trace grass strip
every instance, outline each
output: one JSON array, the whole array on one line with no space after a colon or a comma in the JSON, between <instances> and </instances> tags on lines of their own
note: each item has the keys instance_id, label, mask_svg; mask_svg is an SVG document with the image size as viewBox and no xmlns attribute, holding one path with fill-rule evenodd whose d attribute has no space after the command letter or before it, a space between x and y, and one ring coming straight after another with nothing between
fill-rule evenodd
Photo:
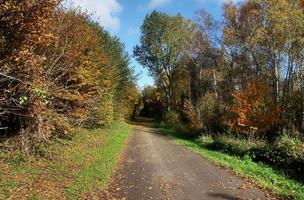
<instances>
[{"instance_id":1,"label":"grass strip","mask_svg":"<svg viewBox=\"0 0 304 200\"><path fill-rule=\"evenodd\" d=\"M89 191L92 191L106 187L107 180L109 179L112 172L117 162L122 149L130 132L130 126L120 125L116 125L116 128L111 129L105 132L107 138L106 142L102 145L96 148L86 148L82 151L82 155L77 155L77 152L73 152L75 153L72 157L78 157L78 161L84 157L86 158L91 157L87 162L89 163L80 169L71 183L67 187L67 194L70 199L77 199L81 198L81 195Z\"/></svg>"},{"instance_id":2,"label":"grass strip","mask_svg":"<svg viewBox=\"0 0 304 200\"><path fill-rule=\"evenodd\" d=\"M179 144L183 145L188 148L197 153L221 166L226 167L230 169L237 174L251 181L260 186L270 190L279 195L287 197L298 200L304 200L304 184L297 181L284 176L284 174L262 163L257 163L246 157L242 158L226 154L226 153L210 150L206 148L202 145L197 142L193 139L186 138L181 134L166 128L160 127L160 131L168 136Z\"/></svg>"},{"instance_id":3,"label":"grass strip","mask_svg":"<svg viewBox=\"0 0 304 200\"><path fill-rule=\"evenodd\" d=\"M81 199L88 193L105 188L108 180L116 165L123 149L131 132L131 125L124 123L117 123L108 129L100 129L90 130L82 129L69 141L65 140L41 147L41 152L52 155L52 158L47 159L35 156L26 157L19 152L3 153L0 152L0 199L44 199Z\"/></svg>"}]
</instances>

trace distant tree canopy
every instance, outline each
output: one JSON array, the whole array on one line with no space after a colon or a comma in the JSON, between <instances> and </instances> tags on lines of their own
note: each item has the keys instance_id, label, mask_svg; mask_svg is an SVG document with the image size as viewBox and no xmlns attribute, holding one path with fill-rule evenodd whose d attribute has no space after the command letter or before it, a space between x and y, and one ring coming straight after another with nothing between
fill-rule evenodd
<instances>
[{"instance_id":1,"label":"distant tree canopy","mask_svg":"<svg viewBox=\"0 0 304 200\"><path fill-rule=\"evenodd\" d=\"M238 4L225 3L223 7L224 11L223 21L218 22L203 10L198 11L195 20L191 22L183 19L180 15L172 16L159 12L154 11L146 17L141 29L142 34L140 44L134 51L135 56L139 62L149 69L162 93L166 98L161 99L167 106L171 106L173 111L179 114L181 122L186 126L199 128L198 133L205 132L214 133L226 130L240 133L247 136L255 136L276 135L285 130L291 131L304 132L304 54L303 50L304 42L304 18L303 1L297 0L248 0Z\"/></svg>"},{"instance_id":2,"label":"distant tree canopy","mask_svg":"<svg viewBox=\"0 0 304 200\"><path fill-rule=\"evenodd\" d=\"M173 102L173 96L174 80L177 75L178 71L181 66L182 55L183 51L182 50L190 33L190 23L187 21L179 14L175 16L170 16L161 12L153 11L151 14L147 15L141 28L142 35L141 36L141 45L134 48L134 54L138 62L147 68L165 94L166 106L169 111L171 109Z\"/></svg>"},{"instance_id":3,"label":"distant tree canopy","mask_svg":"<svg viewBox=\"0 0 304 200\"><path fill-rule=\"evenodd\" d=\"M90 20L90 16L77 10L67 10L60 7L60 0L47 0L19 1L9 0L0 2L0 135L5 134L20 134L28 146L36 142L44 141L54 135L65 135L69 133L76 127L108 126L116 119L123 117L130 117L134 111L132 105L138 104L139 98L139 92L134 82L135 76L130 66L129 57L125 50L124 45L118 38L112 36L98 24Z\"/></svg>"}]
</instances>

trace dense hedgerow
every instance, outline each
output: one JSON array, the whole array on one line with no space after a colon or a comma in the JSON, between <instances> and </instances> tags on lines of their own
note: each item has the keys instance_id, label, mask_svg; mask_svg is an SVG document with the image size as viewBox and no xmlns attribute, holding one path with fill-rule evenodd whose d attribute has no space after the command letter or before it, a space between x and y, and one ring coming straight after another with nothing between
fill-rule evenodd
<instances>
[{"instance_id":1,"label":"dense hedgerow","mask_svg":"<svg viewBox=\"0 0 304 200\"><path fill-rule=\"evenodd\" d=\"M0 136L16 134L22 136L21 143L28 147L34 143L47 140L54 135L65 135L72 132L74 127L108 126L116 119L131 116L132 106L139 103L138 91L134 82L133 72L129 67L129 57L125 51L124 46L117 38L112 36L103 29L101 25L91 21L90 16L78 10L66 10L60 7L61 0L48 0L18 1L8 0L0 3L0 109Z\"/></svg>"}]
</instances>

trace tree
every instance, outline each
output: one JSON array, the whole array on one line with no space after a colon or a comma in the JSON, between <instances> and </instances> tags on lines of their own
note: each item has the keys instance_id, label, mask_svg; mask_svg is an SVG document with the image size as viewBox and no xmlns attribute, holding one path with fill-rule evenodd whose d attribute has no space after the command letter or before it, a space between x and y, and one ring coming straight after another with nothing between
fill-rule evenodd
<instances>
[{"instance_id":1,"label":"tree","mask_svg":"<svg viewBox=\"0 0 304 200\"><path fill-rule=\"evenodd\" d=\"M183 48L188 36L190 35L190 23L184 19L181 15L171 16L161 12L153 11L151 14L147 15L141 28L141 40L140 38L141 45L134 48L134 55L139 63L146 67L154 78L155 82L159 83L166 96L166 105L168 110L170 110L172 106L172 99L174 86L174 79L178 70L181 66L181 62L183 54Z\"/></svg>"},{"instance_id":2,"label":"tree","mask_svg":"<svg viewBox=\"0 0 304 200\"><path fill-rule=\"evenodd\" d=\"M121 110L125 108L124 101L121 100L126 97L130 97L128 93L129 89L133 91L134 93L129 93L135 95L136 88L134 82L136 79L133 69L130 68L130 58L129 54L125 50L125 46L116 36L112 36L106 31L101 31L100 36L103 42L102 47L103 51L104 51L108 58L109 65L113 66L114 74L113 78L116 82L114 92L115 116L117 118L124 116L125 113L122 113ZM126 100L127 102L130 100Z\"/></svg>"},{"instance_id":3,"label":"tree","mask_svg":"<svg viewBox=\"0 0 304 200\"><path fill-rule=\"evenodd\" d=\"M90 20L90 16L77 10L60 10L57 14L57 22L54 31L56 35L56 40L50 50L49 58L50 62L50 67L48 67L48 77L53 84L52 86L53 96L52 102L54 110L60 115L65 118L74 126L83 126L87 127L102 126L109 126L115 119L129 115L129 106L134 105L129 102L127 90L133 88L135 79L132 71L129 67L129 58L124 49L124 45L120 42L118 38L112 36L107 32L97 23Z\"/></svg>"},{"instance_id":4,"label":"tree","mask_svg":"<svg viewBox=\"0 0 304 200\"><path fill-rule=\"evenodd\" d=\"M184 62L184 67L188 74L188 97L190 101L184 109L184 112L193 119L198 118L198 120L188 120L191 121L200 121L197 123L203 125L206 129L211 130L211 127L219 127L218 123L220 120L214 118L219 116L215 114L215 110L219 110L219 104L221 96L220 85L221 76L222 76L221 68L223 68L224 59L221 47L220 37L219 37L217 32L219 25L206 11L202 10L197 12L197 18L193 32L191 36L188 40L185 47ZM216 117L212 117L212 115L216 115ZM217 131L214 128L213 131ZM214 98L214 100L210 99Z\"/></svg>"},{"instance_id":5,"label":"tree","mask_svg":"<svg viewBox=\"0 0 304 200\"><path fill-rule=\"evenodd\" d=\"M278 108L282 106L287 114L282 113L282 118L286 118L286 114L288 115L288 101L292 99L293 90L298 90L295 85L297 77L301 77L300 73L303 61L303 56L301 48L303 44L303 24L304 20L303 11L300 1L274 0L267 1L265 0L251 0L243 3L238 7L232 4L225 4L225 17L223 33L223 38L228 59L230 60L230 70L233 77L231 78L234 89L244 89L247 83L253 80L267 80L267 84L272 86L272 96Z\"/></svg>"}]
</instances>

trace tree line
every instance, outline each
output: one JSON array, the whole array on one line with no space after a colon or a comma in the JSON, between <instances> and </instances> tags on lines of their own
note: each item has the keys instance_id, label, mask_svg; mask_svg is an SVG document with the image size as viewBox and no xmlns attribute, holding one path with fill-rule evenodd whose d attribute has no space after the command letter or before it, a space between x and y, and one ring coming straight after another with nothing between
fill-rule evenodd
<instances>
[{"instance_id":1,"label":"tree line","mask_svg":"<svg viewBox=\"0 0 304 200\"><path fill-rule=\"evenodd\" d=\"M303 50L304 42L304 2L299 0L248 0L238 4L228 3L223 4L223 20L217 21L207 12L203 10L198 11L194 20L187 20L179 14L172 16L162 12L154 11L147 15L141 28L140 44L134 48L134 55L139 63L146 67L154 78L156 87L146 87L143 93L145 108L144 113L157 116L157 113L162 113L161 117L176 126L183 126L186 132L193 134L231 132L240 134L247 138L261 137L271 140L284 132L304 133L304 54Z\"/></svg>"},{"instance_id":2,"label":"tree line","mask_svg":"<svg viewBox=\"0 0 304 200\"><path fill-rule=\"evenodd\" d=\"M223 3L223 15L221 20L215 20L206 10L199 10L193 20L186 19L179 14L172 16L162 12L154 11L147 15L141 27L140 44L134 48L134 55L138 62L148 69L155 82L155 86L146 87L142 93L144 106L139 115L156 118L164 128L170 128L180 133L178 137L186 138L206 149L225 153L243 159L265 164L282 173L299 181L303 181L304 163L304 50L304 2L299 0L247 0L240 3Z\"/></svg>"},{"instance_id":3,"label":"tree line","mask_svg":"<svg viewBox=\"0 0 304 200\"><path fill-rule=\"evenodd\" d=\"M16 135L20 136L20 144L29 150L35 143L46 141L53 137L61 136L66 137L78 127L92 128L98 126L108 126L115 120L124 117L129 117L134 114L133 105L138 104L139 98L139 93L135 83L135 75L130 67L130 59L125 50L124 44L116 37L111 35L99 24L91 20L90 15L77 9L64 9L61 0L39 0L25 1L5 0L0 2L0 136L5 137Z\"/></svg>"}]
</instances>

